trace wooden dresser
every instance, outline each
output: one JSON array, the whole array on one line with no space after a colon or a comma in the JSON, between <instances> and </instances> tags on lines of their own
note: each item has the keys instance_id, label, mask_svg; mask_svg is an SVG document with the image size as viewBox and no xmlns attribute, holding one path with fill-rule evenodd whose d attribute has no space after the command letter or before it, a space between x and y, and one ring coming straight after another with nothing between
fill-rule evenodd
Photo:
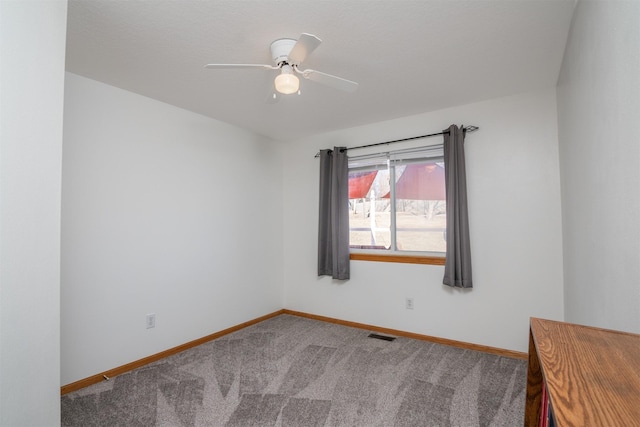
<instances>
[{"instance_id":1,"label":"wooden dresser","mask_svg":"<svg viewBox=\"0 0 640 427\"><path fill-rule=\"evenodd\" d=\"M640 335L553 321L531 318L530 325L528 375L524 425L529 427L552 425L560 427L575 426L640 426ZM543 394L548 397L549 417L542 417L547 399L543 399Z\"/></svg>"}]
</instances>

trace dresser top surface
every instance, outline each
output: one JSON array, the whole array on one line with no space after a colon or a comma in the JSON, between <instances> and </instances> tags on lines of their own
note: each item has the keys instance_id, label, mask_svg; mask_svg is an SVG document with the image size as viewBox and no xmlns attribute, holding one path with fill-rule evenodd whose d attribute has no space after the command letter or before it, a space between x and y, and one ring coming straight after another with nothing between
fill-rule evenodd
<instances>
[{"instance_id":1,"label":"dresser top surface","mask_svg":"<svg viewBox=\"0 0 640 427\"><path fill-rule=\"evenodd\" d=\"M560 426L599 425L622 425L629 426L640 425L640 335L561 322L532 318L530 326L532 335L556 420Z\"/></svg>"}]
</instances>

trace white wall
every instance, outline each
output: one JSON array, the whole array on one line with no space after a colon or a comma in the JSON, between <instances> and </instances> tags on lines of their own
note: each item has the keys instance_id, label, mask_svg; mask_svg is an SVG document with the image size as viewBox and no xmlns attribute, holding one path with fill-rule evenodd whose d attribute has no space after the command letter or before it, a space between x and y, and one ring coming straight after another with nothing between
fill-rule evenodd
<instances>
[{"instance_id":1,"label":"white wall","mask_svg":"<svg viewBox=\"0 0 640 427\"><path fill-rule=\"evenodd\" d=\"M622 330L640 332L640 1L588 1L582 0L577 4L558 84L559 139L562 186L566 321Z\"/></svg>"},{"instance_id":2,"label":"white wall","mask_svg":"<svg viewBox=\"0 0 640 427\"><path fill-rule=\"evenodd\" d=\"M60 286L60 210L64 69L67 1L3 1L0 7L0 240L0 426L50 426L60 424L59 294Z\"/></svg>"},{"instance_id":3,"label":"white wall","mask_svg":"<svg viewBox=\"0 0 640 427\"><path fill-rule=\"evenodd\" d=\"M561 219L555 89L549 90L503 98L316 136L287 145L285 156L285 306L290 309L434 336L520 351L527 351L529 316L563 320ZM354 146L429 133L447 128L452 122L478 125L480 130L467 136L466 146L472 255L475 287L470 291L452 290L442 284L443 267L403 264L352 261L351 279L345 283L316 277L318 161L314 156L318 149L342 145ZM414 297L415 310L404 309L404 297Z\"/></svg>"},{"instance_id":4,"label":"white wall","mask_svg":"<svg viewBox=\"0 0 640 427\"><path fill-rule=\"evenodd\" d=\"M282 305L282 169L280 145L235 127L147 98L68 73L66 77L62 190L62 384L67 384L280 309ZM146 313L156 313L156 328L145 329Z\"/></svg>"}]
</instances>

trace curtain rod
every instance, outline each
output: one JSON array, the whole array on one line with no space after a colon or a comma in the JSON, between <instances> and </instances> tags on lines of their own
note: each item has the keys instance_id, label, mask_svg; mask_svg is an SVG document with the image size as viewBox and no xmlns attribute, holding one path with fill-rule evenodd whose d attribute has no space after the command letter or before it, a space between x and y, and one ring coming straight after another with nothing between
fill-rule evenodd
<instances>
[{"instance_id":1,"label":"curtain rod","mask_svg":"<svg viewBox=\"0 0 640 427\"><path fill-rule=\"evenodd\" d=\"M376 143L354 147L346 148L347 151L352 150L366 148L376 146L408 141L418 139L430 137L447 134L450 132L446 130L441 132L424 135L412 137L389 141ZM468 133L474 132L480 128L476 126L467 126L462 128L462 129ZM319 151L313 158L318 158L320 155Z\"/></svg>"}]
</instances>

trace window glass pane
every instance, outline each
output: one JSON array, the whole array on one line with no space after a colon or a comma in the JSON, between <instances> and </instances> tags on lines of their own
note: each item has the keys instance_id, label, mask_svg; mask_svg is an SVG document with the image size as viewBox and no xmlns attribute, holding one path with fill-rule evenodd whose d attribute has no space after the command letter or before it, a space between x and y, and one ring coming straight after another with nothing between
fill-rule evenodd
<instances>
[{"instance_id":1,"label":"window glass pane","mask_svg":"<svg viewBox=\"0 0 640 427\"><path fill-rule=\"evenodd\" d=\"M355 248L368 249L389 249L391 244L390 224L389 169L362 171L349 171L349 204L350 246Z\"/></svg>"},{"instance_id":2,"label":"window glass pane","mask_svg":"<svg viewBox=\"0 0 640 427\"><path fill-rule=\"evenodd\" d=\"M446 212L444 174L444 168L441 162L429 161L424 161L396 167L396 186L395 190L396 204L396 235L397 249L401 251L415 251L446 252Z\"/></svg>"},{"instance_id":3,"label":"window glass pane","mask_svg":"<svg viewBox=\"0 0 640 427\"><path fill-rule=\"evenodd\" d=\"M431 252L445 253L446 249L446 217L443 149L442 144L354 157L349 157L350 246L355 249L375 249L392 251ZM390 184L391 177L394 177L394 184Z\"/></svg>"}]
</instances>

